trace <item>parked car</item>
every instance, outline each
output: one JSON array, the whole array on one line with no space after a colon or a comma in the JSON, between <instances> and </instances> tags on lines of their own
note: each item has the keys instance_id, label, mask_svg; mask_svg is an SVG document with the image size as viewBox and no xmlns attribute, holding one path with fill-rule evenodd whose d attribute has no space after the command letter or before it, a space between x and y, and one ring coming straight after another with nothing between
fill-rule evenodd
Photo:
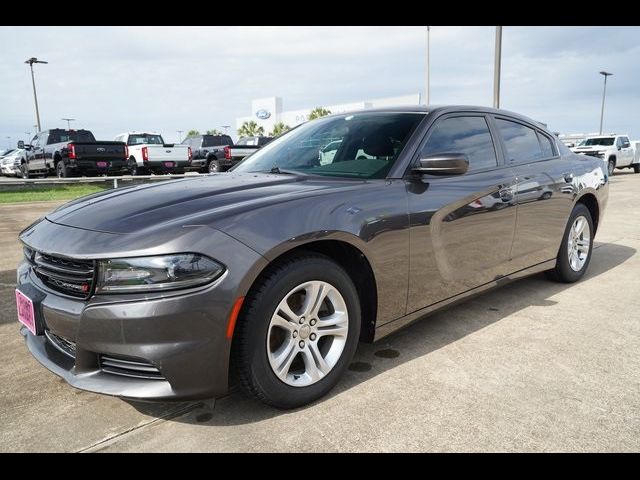
<instances>
[{"instance_id":1,"label":"parked car","mask_svg":"<svg viewBox=\"0 0 640 480\"><path fill-rule=\"evenodd\" d=\"M230 159L225 158L225 147L234 145L231 137L227 135L199 135L188 137L181 143L190 147L192 152L192 158L188 170L196 170L204 172L221 172L229 169L232 165Z\"/></svg>"},{"instance_id":2,"label":"parked car","mask_svg":"<svg viewBox=\"0 0 640 480\"><path fill-rule=\"evenodd\" d=\"M33 174L47 175L53 171L61 178L80 175L92 175L121 174L127 172L127 161L126 146L123 142L97 141L92 133L87 130L50 129L37 133L29 145L25 145L22 141L18 143L19 148L26 148L26 157L20 167L22 178L28 178Z\"/></svg>"},{"instance_id":3,"label":"parked car","mask_svg":"<svg viewBox=\"0 0 640 480\"><path fill-rule=\"evenodd\" d=\"M606 163L609 175L612 175L615 169L629 168L633 168L635 173L640 173L640 161L636 157L634 149L629 140L628 135L618 135L612 134L604 136L594 136L586 138L580 145L573 148L572 151L579 154L594 156L600 158Z\"/></svg>"},{"instance_id":4,"label":"parked car","mask_svg":"<svg viewBox=\"0 0 640 480\"><path fill-rule=\"evenodd\" d=\"M491 288L540 271L561 282L576 282L586 273L593 251L593 241L607 204L609 178L602 160L574 154L543 126L518 114L489 108L449 106L378 109L322 117L286 133L233 168L228 174L184 179L105 192L68 203L23 230L24 258L17 271L17 303L27 345L37 360L77 388L139 399L192 399L225 395L232 367L245 390L279 409L296 407L318 399L336 385L352 359L359 340L372 342L430 313ZM319 162L324 140L338 135L343 140L331 163ZM537 192L519 203L520 187ZM368 158L356 158L361 149Z\"/></svg>"},{"instance_id":5,"label":"parked car","mask_svg":"<svg viewBox=\"0 0 640 480\"><path fill-rule=\"evenodd\" d=\"M183 173L191 158L191 150L189 146L185 145L166 144L161 135L157 133L135 132L127 132L116 136L114 140L119 142L123 142L127 145L128 151L128 167L130 174L135 175L153 173Z\"/></svg>"},{"instance_id":6,"label":"parked car","mask_svg":"<svg viewBox=\"0 0 640 480\"><path fill-rule=\"evenodd\" d=\"M231 162L231 167L246 157L252 154L273 140L273 137L255 136L253 137L241 137L235 145L229 146L224 149L226 159Z\"/></svg>"},{"instance_id":7,"label":"parked car","mask_svg":"<svg viewBox=\"0 0 640 480\"><path fill-rule=\"evenodd\" d=\"M7 151L4 155L0 156L0 168L2 175L10 177L17 176L21 176L20 167L21 164L24 160L26 151L22 148L18 148Z\"/></svg>"}]
</instances>

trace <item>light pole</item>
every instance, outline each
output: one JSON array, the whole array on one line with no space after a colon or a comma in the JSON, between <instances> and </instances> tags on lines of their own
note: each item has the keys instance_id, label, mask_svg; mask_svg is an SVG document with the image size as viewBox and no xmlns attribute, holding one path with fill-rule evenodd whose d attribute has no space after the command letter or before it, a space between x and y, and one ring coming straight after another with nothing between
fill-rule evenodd
<instances>
[{"instance_id":1,"label":"light pole","mask_svg":"<svg viewBox=\"0 0 640 480\"><path fill-rule=\"evenodd\" d=\"M603 129L603 118L605 102L606 92L607 78L608 76L612 76L614 74L604 71L600 71L599 73L604 76L604 84L601 109L600 123L599 134L602 135Z\"/></svg>"},{"instance_id":2,"label":"light pole","mask_svg":"<svg viewBox=\"0 0 640 480\"><path fill-rule=\"evenodd\" d=\"M425 96L425 105L429 105L430 99L430 26L427 26L427 33L426 56L426 75Z\"/></svg>"},{"instance_id":3,"label":"light pole","mask_svg":"<svg viewBox=\"0 0 640 480\"><path fill-rule=\"evenodd\" d=\"M75 119L73 118L63 118L60 120L67 121L68 126L68 130L70 130L70 123L71 121L75 121Z\"/></svg>"},{"instance_id":4,"label":"light pole","mask_svg":"<svg viewBox=\"0 0 640 480\"><path fill-rule=\"evenodd\" d=\"M177 130L178 136L178 143L181 143L181 139L182 133L185 131L179 130Z\"/></svg>"},{"instance_id":5,"label":"light pole","mask_svg":"<svg viewBox=\"0 0 640 480\"><path fill-rule=\"evenodd\" d=\"M493 108L500 108L500 88L501 66L502 33L502 26L496 26L495 52L494 67L494 78L493 101Z\"/></svg>"},{"instance_id":6,"label":"light pole","mask_svg":"<svg viewBox=\"0 0 640 480\"><path fill-rule=\"evenodd\" d=\"M41 131L41 125L37 98L35 82L33 67L33 64L36 63L46 64L49 62L39 60L35 57L32 57L25 61L26 64L29 64L31 71L33 89L35 105L36 113L36 117L38 132Z\"/></svg>"},{"instance_id":7,"label":"light pole","mask_svg":"<svg viewBox=\"0 0 640 480\"><path fill-rule=\"evenodd\" d=\"M221 125L221 127L225 129L225 134L229 133L228 132L229 127L230 129L230 125Z\"/></svg>"}]
</instances>

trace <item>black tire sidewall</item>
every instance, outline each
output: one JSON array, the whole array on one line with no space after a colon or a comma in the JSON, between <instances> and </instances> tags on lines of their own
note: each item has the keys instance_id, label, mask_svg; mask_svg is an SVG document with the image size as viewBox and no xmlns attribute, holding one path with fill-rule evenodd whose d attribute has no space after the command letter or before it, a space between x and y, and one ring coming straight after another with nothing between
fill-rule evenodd
<instances>
[{"instance_id":1,"label":"black tire sidewall","mask_svg":"<svg viewBox=\"0 0 640 480\"><path fill-rule=\"evenodd\" d=\"M26 163L22 163L20 169L21 178L25 179L29 179L29 173L28 166Z\"/></svg>"},{"instance_id":2,"label":"black tire sidewall","mask_svg":"<svg viewBox=\"0 0 640 480\"><path fill-rule=\"evenodd\" d=\"M583 203L578 203L574 208L569 219L563 236L561 245L556 263L556 273L559 280L568 283L572 283L577 281L583 277L589 266L593 250L593 244L595 232L592 218L589 210ZM568 247L567 243L569 234L575 220L579 216L584 216L588 222L590 230L590 241L589 252L585 263L580 271L574 271L569 264L568 253Z\"/></svg>"},{"instance_id":3,"label":"black tire sidewall","mask_svg":"<svg viewBox=\"0 0 640 480\"><path fill-rule=\"evenodd\" d=\"M277 271L275 275L269 276L255 297L248 299L251 304L248 315L239 320L243 322L241 362L246 374L253 385L253 390L261 400L278 408L294 408L311 402L323 396L336 385L343 374L356 351L360 332L361 312L356 288L348 275L339 265L326 257L314 256L300 258L299 260L287 263L287 268ZM270 319L281 300L296 286L311 280L325 281L335 287L341 294L346 303L349 316L349 330L346 343L340 359L331 371L323 379L312 385L305 387L293 387L282 382L273 371L268 360L267 343L267 336Z\"/></svg>"},{"instance_id":4,"label":"black tire sidewall","mask_svg":"<svg viewBox=\"0 0 640 480\"><path fill-rule=\"evenodd\" d=\"M636 164L634 164L633 167L634 173L640 173L640 163Z\"/></svg>"},{"instance_id":5,"label":"black tire sidewall","mask_svg":"<svg viewBox=\"0 0 640 480\"><path fill-rule=\"evenodd\" d=\"M613 174L615 170L615 161L613 160L609 160L607 166L608 171L609 175L613 175Z\"/></svg>"},{"instance_id":6,"label":"black tire sidewall","mask_svg":"<svg viewBox=\"0 0 640 480\"><path fill-rule=\"evenodd\" d=\"M67 173L64 163L62 161L58 162L58 163L56 167L56 173L59 178L65 178L68 176Z\"/></svg>"}]
</instances>

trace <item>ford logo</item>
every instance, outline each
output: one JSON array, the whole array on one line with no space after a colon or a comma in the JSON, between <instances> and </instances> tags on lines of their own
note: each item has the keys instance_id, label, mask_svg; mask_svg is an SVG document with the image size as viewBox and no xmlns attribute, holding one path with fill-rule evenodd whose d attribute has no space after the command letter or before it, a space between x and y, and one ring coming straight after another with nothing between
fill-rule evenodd
<instances>
[{"instance_id":1,"label":"ford logo","mask_svg":"<svg viewBox=\"0 0 640 480\"><path fill-rule=\"evenodd\" d=\"M106 148L98 147L96 150L99 152L105 152L106 150Z\"/></svg>"},{"instance_id":2,"label":"ford logo","mask_svg":"<svg viewBox=\"0 0 640 480\"><path fill-rule=\"evenodd\" d=\"M268 110L264 109L261 109L256 112L256 117L260 119L266 119L270 118L271 114Z\"/></svg>"}]
</instances>

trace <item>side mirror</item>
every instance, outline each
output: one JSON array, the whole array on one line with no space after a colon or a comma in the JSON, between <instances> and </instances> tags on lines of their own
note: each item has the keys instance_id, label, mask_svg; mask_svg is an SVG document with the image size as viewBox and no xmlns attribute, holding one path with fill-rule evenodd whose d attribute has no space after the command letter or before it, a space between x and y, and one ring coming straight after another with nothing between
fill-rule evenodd
<instances>
[{"instance_id":1,"label":"side mirror","mask_svg":"<svg viewBox=\"0 0 640 480\"><path fill-rule=\"evenodd\" d=\"M19 142L18 140L17 146L19 149L23 149L25 148L25 144L24 141L20 140Z\"/></svg>"},{"instance_id":2,"label":"side mirror","mask_svg":"<svg viewBox=\"0 0 640 480\"><path fill-rule=\"evenodd\" d=\"M619 146L618 144L617 149L619 152L622 148L622 146L620 145Z\"/></svg>"},{"instance_id":3,"label":"side mirror","mask_svg":"<svg viewBox=\"0 0 640 480\"><path fill-rule=\"evenodd\" d=\"M461 175L467 172L469 167L469 161L467 155L459 153L443 153L428 156L421 158L416 166L411 171L420 174L425 174L441 176L452 175Z\"/></svg>"}]
</instances>

